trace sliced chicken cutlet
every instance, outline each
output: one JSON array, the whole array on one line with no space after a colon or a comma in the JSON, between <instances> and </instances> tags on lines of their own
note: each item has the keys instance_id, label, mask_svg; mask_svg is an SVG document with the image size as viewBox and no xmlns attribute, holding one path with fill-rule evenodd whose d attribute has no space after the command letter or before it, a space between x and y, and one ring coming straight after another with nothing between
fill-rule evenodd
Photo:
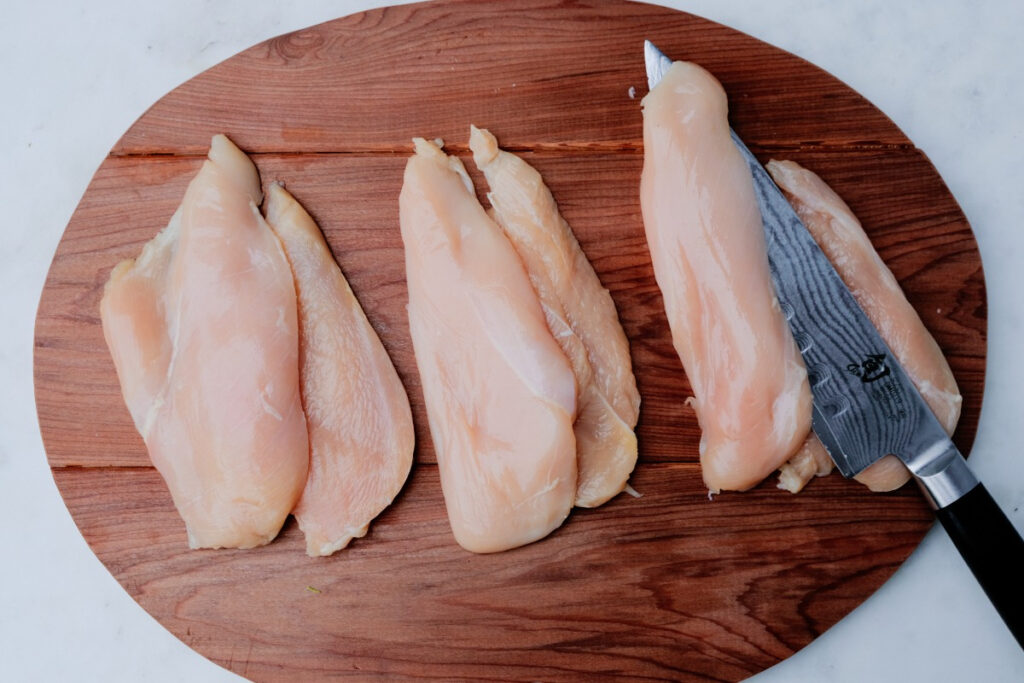
<instances>
[{"instance_id":1,"label":"sliced chicken cutlet","mask_svg":"<svg viewBox=\"0 0 1024 683\"><path fill-rule=\"evenodd\" d=\"M828 258L947 432L952 435L959 418L962 401L954 376L938 345L908 301L892 273L878 255L860 223L842 199L815 174L793 162L772 160L766 167L776 183L783 191L807 228ZM873 491L890 491L903 485L912 476L899 459L889 454L855 477ZM798 491L814 473L796 463L796 467L783 469L780 475L780 487ZM826 453L825 460L815 456L825 473L831 470L832 464ZM819 441L816 450L825 453Z\"/></svg>"},{"instance_id":2,"label":"sliced chicken cutlet","mask_svg":"<svg viewBox=\"0 0 1024 683\"><path fill-rule=\"evenodd\" d=\"M487 196L493 208L493 216L521 258L542 305L548 326L572 365L578 388L578 414L574 424L579 472L575 505L582 507L598 507L624 489L637 461L637 442L634 429L638 419L640 401L630 359L629 346L611 296L602 284L538 172L517 156L499 149L494 135L473 126L469 143L477 166L484 174L491 189Z\"/></svg>"},{"instance_id":3,"label":"sliced chicken cutlet","mask_svg":"<svg viewBox=\"0 0 1024 683\"><path fill-rule=\"evenodd\" d=\"M310 442L310 472L301 498L293 513L306 537L307 553L312 556L329 555L367 533L370 523L395 499L410 471L415 441L412 418L406 392L386 351L347 282L314 220L281 184L271 184L264 209L268 223L280 239L291 266L298 296L299 350L302 395Z\"/></svg>"},{"instance_id":4,"label":"sliced chicken cutlet","mask_svg":"<svg viewBox=\"0 0 1024 683\"><path fill-rule=\"evenodd\" d=\"M569 513L575 498L577 474L573 420L576 413L575 382L570 364L548 328L539 300L513 247L477 201L471 182L460 160L446 155L436 144L416 138L415 152L406 166L400 200L400 221L406 261L410 328L450 523L458 544L473 552L498 552L540 539L559 526Z\"/></svg>"},{"instance_id":5,"label":"sliced chicken cutlet","mask_svg":"<svg viewBox=\"0 0 1024 683\"><path fill-rule=\"evenodd\" d=\"M116 265L106 286L100 308L104 334L117 371L124 399L155 467L163 477L187 529L191 548L254 547L273 540L304 489L309 461L307 433L299 389L296 295L286 255L257 209L262 197L258 174L250 159L223 135L214 136L210 151L168 227L145 245L139 257Z\"/></svg>"},{"instance_id":6,"label":"sliced chicken cutlet","mask_svg":"<svg viewBox=\"0 0 1024 683\"><path fill-rule=\"evenodd\" d=\"M641 209L656 279L662 293L673 340L694 393L693 405L701 428L700 457L704 481L711 492L748 489L767 477L800 449L810 429L812 399L803 362L773 292L760 213L748 167L730 137L726 96L720 84L704 69L692 63L676 62L643 100L644 164L641 179Z\"/></svg>"}]
</instances>

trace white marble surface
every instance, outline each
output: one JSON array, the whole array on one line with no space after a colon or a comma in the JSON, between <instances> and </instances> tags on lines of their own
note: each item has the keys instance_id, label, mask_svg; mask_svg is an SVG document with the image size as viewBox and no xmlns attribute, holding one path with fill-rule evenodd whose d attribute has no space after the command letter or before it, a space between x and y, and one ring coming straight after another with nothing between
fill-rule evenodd
<instances>
[{"instance_id":1,"label":"white marble surface","mask_svg":"<svg viewBox=\"0 0 1024 683\"><path fill-rule=\"evenodd\" d=\"M34 316L45 273L61 233L95 169L121 133L159 97L202 70L265 38L383 3L279 0L180 1L173 3L77 0L63 3L6 3L0 54L0 205L5 213L0 254L0 454L0 650L0 678L12 681L226 681L239 679L188 649L134 603L90 552L68 514L50 477L37 427L32 390L31 351ZM887 113L933 160L974 226L984 261L989 293L989 357L984 409L971 462L1020 529L1024 526L1024 427L1018 394L1024 378L1018 350L1024 333L1024 261L1024 176L1023 165L1024 52L1019 33L1024 26L1024 5L1017 0L985 2L864 0L848 3L807 0L740 1L696 0L664 3L722 22L803 56L844 80ZM1024 679L1024 655L1006 631L941 530L933 529L907 563L876 595L806 649L757 678L761 681L1008 681Z\"/></svg>"}]
</instances>

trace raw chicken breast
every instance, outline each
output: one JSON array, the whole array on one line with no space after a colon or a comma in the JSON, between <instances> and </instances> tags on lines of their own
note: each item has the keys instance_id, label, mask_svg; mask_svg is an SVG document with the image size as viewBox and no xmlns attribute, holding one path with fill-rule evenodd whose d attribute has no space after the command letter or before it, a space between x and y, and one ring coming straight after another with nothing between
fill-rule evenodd
<instances>
[{"instance_id":1,"label":"raw chicken breast","mask_svg":"<svg viewBox=\"0 0 1024 683\"><path fill-rule=\"evenodd\" d=\"M633 430L638 418L640 399L633 374L628 343L609 292L605 290L538 172L519 157L499 149L493 134L472 126L470 141L475 163L485 175L490 188L488 195L495 219L518 252L541 303L548 326L571 363L577 384L579 413L574 424L579 472L575 505L594 508L624 490L637 458L637 441Z\"/></svg>"},{"instance_id":2,"label":"raw chicken breast","mask_svg":"<svg viewBox=\"0 0 1024 683\"><path fill-rule=\"evenodd\" d=\"M576 412L575 381L568 361L549 331L538 298L510 242L478 203L472 185L460 160L445 155L436 144L416 138L416 152L406 166L400 200L400 220L406 258L410 328L450 523L458 543L471 552L498 552L540 539L562 524L574 503L577 473L573 419Z\"/></svg>"},{"instance_id":3,"label":"raw chicken breast","mask_svg":"<svg viewBox=\"0 0 1024 683\"><path fill-rule=\"evenodd\" d=\"M166 482L187 529L190 547L252 547L272 541L299 497L306 479L309 458L306 426L299 391L296 295L289 266L278 242L256 209L261 200L258 174L252 162L223 135L214 136L210 152L167 228L146 245L138 259L124 261L114 268L100 304L103 327L127 405L154 464Z\"/></svg>"},{"instance_id":4,"label":"raw chicken breast","mask_svg":"<svg viewBox=\"0 0 1024 683\"><path fill-rule=\"evenodd\" d=\"M726 96L717 80L696 64L676 62L656 87L643 100L645 152L641 183L641 207L656 279L662 292L674 343L695 394L693 403L702 431L700 454L704 480L710 491L749 489L781 466L802 446L810 427L812 401L803 363L777 302L771 282L762 223L748 167L729 136Z\"/></svg>"},{"instance_id":5,"label":"raw chicken breast","mask_svg":"<svg viewBox=\"0 0 1024 683\"><path fill-rule=\"evenodd\" d=\"M816 434L812 431L796 454L780 467L778 487L796 494L814 477L826 476L834 469L834 464L826 449Z\"/></svg>"},{"instance_id":6,"label":"raw chicken breast","mask_svg":"<svg viewBox=\"0 0 1024 683\"><path fill-rule=\"evenodd\" d=\"M793 162L772 160L766 167L871 321L875 326L947 432L952 434L959 419L962 400L954 377L940 349L903 293L895 278L876 252L861 225L847 205L817 175ZM887 456L859 474L856 479L874 491L890 491L902 485L912 476L896 456Z\"/></svg>"},{"instance_id":7,"label":"raw chicken breast","mask_svg":"<svg viewBox=\"0 0 1024 683\"><path fill-rule=\"evenodd\" d=\"M298 296L301 390L307 422L311 455L309 476L302 496L293 513L306 537L307 553L312 556L329 555L367 533L370 522L390 504L402 487L410 471L415 440L408 399L395 368L334 259L317 225L302 207L281 185L271 184L264 209L268 223L280 239L293 271Z\"/></svg>"}]
</instances>

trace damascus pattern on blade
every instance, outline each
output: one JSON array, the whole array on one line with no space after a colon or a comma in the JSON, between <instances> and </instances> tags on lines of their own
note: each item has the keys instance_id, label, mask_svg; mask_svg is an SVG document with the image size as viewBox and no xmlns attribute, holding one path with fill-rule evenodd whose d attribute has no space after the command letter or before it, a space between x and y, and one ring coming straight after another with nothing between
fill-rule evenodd
<instances>
[{"instance_id":1,"label":"damascus pattern on blade","mask_svg":"<svg viewBox=\"0 0 1024 683\"><path fill-rule=\"evenodd\" d=\"M771 274L781 308L790 325L805 362L814 399L813 427L845 476L851 477L890 452L906 461L940 443L948 443L948 437L879 334L772 179L735 133L732 138L749 164L764 224Z\"/></svg>"}]
</instances>

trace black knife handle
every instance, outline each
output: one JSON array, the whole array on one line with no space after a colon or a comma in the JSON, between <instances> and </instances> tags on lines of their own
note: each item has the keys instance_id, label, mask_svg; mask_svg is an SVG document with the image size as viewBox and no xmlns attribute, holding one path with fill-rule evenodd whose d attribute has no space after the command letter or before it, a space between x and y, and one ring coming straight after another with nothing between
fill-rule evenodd
<instances>
[{"instance_id":1,"label":"black knife handle","mask_svg":"<svg viewBox=\"0 0 1024 683\"><path fill-rule=\"evenodd\" d=\"M1024 541L981 483L951 504L935 512L953 542L996 609L1020 645L1024 649Z\"/></svg>"}]
</instances>

